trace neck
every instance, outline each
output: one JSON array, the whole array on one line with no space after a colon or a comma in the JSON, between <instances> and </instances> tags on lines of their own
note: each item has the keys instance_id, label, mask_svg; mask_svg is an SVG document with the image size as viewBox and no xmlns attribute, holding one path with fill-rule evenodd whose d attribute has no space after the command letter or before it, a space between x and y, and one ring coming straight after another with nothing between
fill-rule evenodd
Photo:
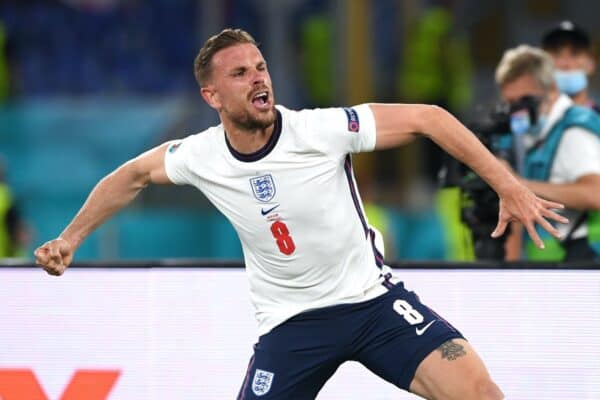
<instances>
[{"instance_id":1,"label":"neck","mask_svg":"<svg viewBox=\"0 0 600 400\"><path fill-rule=\"evenodd\" d=\"M543 115L545 114L549 114L550 111L552 107L555 103L559 97L560 93L556 90L550 90L547 95L546 99L542 104L540 108L539 113Z\"/></svg>"},{"instance_id":2,"label":"neck","mask_svg":"<svg viewBox=\"0 0 600 400\"><path fill-rule=\"evenodd\" d=\"M588 94L588 93L587 89L584 89L584 90L578 93L571 97L575 104L584 106L588 106L591 100Z\"/></svg>"},{"instance_id":3,"label":"neck","mask_svg":"<svg viewBox=\"0 0 600 400\"><path fill-rule=\"evenodd\" d=\"M240 126L227 119L222 118L222 121L226 136L232 148L238 152L244 154L251 154L256 152L265 146L268 142L274 131L275 123L272 124L265 128L247 129Z\"/></svg>"}]
</instances>

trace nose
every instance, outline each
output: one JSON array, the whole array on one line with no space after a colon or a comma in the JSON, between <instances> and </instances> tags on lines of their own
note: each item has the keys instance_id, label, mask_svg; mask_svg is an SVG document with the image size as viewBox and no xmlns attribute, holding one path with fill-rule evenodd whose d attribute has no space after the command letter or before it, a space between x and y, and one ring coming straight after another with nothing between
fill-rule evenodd
<instances>
[{"instance_id":1,"label":"nose","mask_svg":"<svg viewBox=\"0 0 600 400\"><path fill-rule=\"evenodd\" d=\"M253 84L261 84L265 83L267 79L266 80L267 74L266 76L266 71L263 71L256 69L255 68L254 73L252 79Z\"/></svg>"},{"instance_id":2,"label":"nose","mask_svg":"<svg viewBox=\"0 0 600 400\"><path fill-rule=\"evenodd\" d=\"M576 65L571 57L560 56L562 57L556 57L554 60L555 68L564 70L568 70L575 69Z\"/></svg>"}]
</instances>

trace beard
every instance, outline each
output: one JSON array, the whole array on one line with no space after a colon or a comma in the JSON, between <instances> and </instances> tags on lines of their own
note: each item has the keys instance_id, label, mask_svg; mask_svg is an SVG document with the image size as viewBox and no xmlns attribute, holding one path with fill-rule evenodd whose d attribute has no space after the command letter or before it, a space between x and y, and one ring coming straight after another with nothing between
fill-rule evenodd
<instances>
[{"instance_id":1,"label":"beard","mask_svg":"<svg viewBox=\"0 0 600 400\"><path fill-rule=\"evenodd\" d=\"M259 116L252 115L250 112L244 109L239 111L232 112L229 110L223 109L224 113L233 124L240 129L252 132L259 130L263 130L274 124L276 119L276 113L274 105L268 112L259 114Z\"/></svg>"}]
</instances>

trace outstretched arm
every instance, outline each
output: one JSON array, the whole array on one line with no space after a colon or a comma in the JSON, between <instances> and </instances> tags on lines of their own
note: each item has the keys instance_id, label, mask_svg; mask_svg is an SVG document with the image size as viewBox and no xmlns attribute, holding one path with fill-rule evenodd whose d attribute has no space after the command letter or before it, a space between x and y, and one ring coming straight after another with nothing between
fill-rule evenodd
<instances>
[{"instance_id":1,"label":"outstretched arm","mask_svg":"<svg viewBox=\"0 0 600 400\"><path fill-rule=\"evenodd\" d=\"M61 275L71 262L75 251L89 234L115 213L132 201L140 191L151 183L162 184L171 183L165 172L164 161L165 153L170 141L146 152L124 164L101 180L92 191L82 207L72 221L57 238L45 243L34 251L36 263L41 266L51 275Z\"/></svg>"},{"instance_id":2,"label":"outstretched arm","mask_svg":"<svg viewBox=\"0 0 600 400\"><path fill-rule=\"evenodd\" d=\"M510 221L520 221L538 247L543 248L543 243L535 230L535 222L557 238L559 233L546 219L551 219L565 223L566 219L551 210L564 207L561 204L547 201L539 198L519 181L508 169L499 162L467 128L448 112L437 106L414 104L371 104L377 127L376 150L397 146L411 141L419 135L424 135L432 140L447 152L470 167L498 193L500 200L500 210L498 223L491 236L498 237L502 235Z\"/></svg>"}]
</instances>

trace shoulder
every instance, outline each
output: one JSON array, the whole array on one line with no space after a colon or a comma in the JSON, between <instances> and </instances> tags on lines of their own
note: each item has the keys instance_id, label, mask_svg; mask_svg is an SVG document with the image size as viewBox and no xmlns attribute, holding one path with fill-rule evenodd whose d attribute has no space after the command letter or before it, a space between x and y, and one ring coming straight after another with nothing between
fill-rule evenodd
<instances>
[{"instance_id":1,"label":"shoulder","mask_svg":"<svg viewBox=\"0 0 600 400\"><path fill-rule=\"evenodd\" d=\"M558 174L562 174L566 177L567 181L574 181L583 175L600 173L600 137L592 132L581 127L569 127L565 132L557 150L553 171Z\"/></svg>"},{"instance_id":2,"label":"shoulder","mask_svg":"<svg viewBox=\"0 0 600 400\"><path fill-rule=\"evenodd\" d=\"M282 119L283 129L295 128L304 124L308 115L309 110L305 109L299 110L293 110L277 104L276 108L281 115Z\"/></svg>"},{"instance_id":3,"label":"shoulder","mask_svg":"<svg viewBox=\"0 0 600 400\"><path fill-rule=\"evenodd\" d=\"M221 125L212 127L205 130L188 136L184 138L172 141L172 142L167 151L171 153L182 151L183 152L190 153L204 152L214 148L218 143L219 139L224 140L223 137L224 133Z\"/></svg>"},{"instance_id":4,"label":"shoulder","mask_svg":"<svg viewBox=\"0 0 600 400\"><path fill-rule=\"evenodd\" d=\"M565 130L562 138L558 146L556 158L565 162L565 165L570 165L593 162L596 163L600 161L600 136L584 128L578 126L574 126Z\"/></svg>"},{"instance_id":5,"label":"shoulder","mask_svg":"<svg viewBox=\"0 0 600 400\"><path fill-rule=\"evenodd\" d=\"M367 104L362 104L349 107L336 107L322 108L304 109L297 111L290 110L279 106L278 107L284 117L293 125L302 125L313 128L326 127L330 128L335 127L352 132L358 132L360 128L361 122L367 115L372 116L372 112Z\"/></svg>"},{"instance_id":6,"label":"shoulder","mask_svg":"<svg viewBox=\"0 0 600 400\"><path fill-rule=\"evenodd\" d=\"M341 109L323 109L319 108L311 109L291 110L281 106L276 106L282 116L282 128L286 136L290 135L305 139L314 135L319 136L325 126L331 124L332 119L335 119L336 110L341 111Z\"/></svg>"},{"instance_id":7,"label":"shoulder","mask_svg":"<svg viewBox=\"0 0 600 400\"><path fill-rule=\"evenodd\" d=\"M281 114L284 121L284 125L288 127L292 127L305 126L311 123L316 120L327 117L331 109L323 109L321 108L293 110L278 105L277 108Z\"/></svg>"},{"instance_id":8,"label":"shoulder","mask_svg":"<svg viewBox=\"0 0 600 400\"><path fill-rule=\"evenodd\" d=\"M563 119L568 126L574 126L578 125L583 127L594 132L600 133L600 115L590 108L577 105L571 105L565 112Z\"/></svg>"},{"instance_id":9,"label":"shoulder","mask_svg":"<svg viewBox=\"0 0 600 400\"><path fill-rule=\"evenodd\" d=\"M600 146L600 135L581 126L571 126L564 131L563 137L561 142L561 146L566 145L576 146L582 149L586 146L591 146L593 147Z\"/></svg>"}]
</instances>

